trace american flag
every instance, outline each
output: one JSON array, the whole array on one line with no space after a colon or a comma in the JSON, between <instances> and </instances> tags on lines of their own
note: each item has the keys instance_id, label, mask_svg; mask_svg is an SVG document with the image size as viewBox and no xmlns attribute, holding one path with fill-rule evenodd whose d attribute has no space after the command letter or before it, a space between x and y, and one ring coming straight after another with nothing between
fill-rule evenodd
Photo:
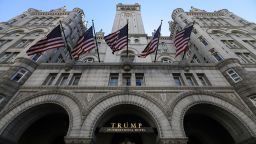
<instances>
[{"instance_id":1,"label":"american flag","mask_svg":"<svg viewBox=\"0 0 256 144\"><path fill-rule=\"evenodd\" d=\"M75 47L72 49L71 54L73 58L78 59L81 54L83 54L87 53L92 49L96 47L95 38L94 40L93 31L92 25L83 35L78 41Z\"/></svg>"},{"instance_id":2,"label":"american flag","mask_svg":"<svg viewBox=\"0 0 256 144\"><path fill-rule=\"evenodd\" d=\"M104 37L105 40L108 46L112 49L112 50L113 55L115 51L118 51L122 49L127 47L128 45L128 25L127 23L124 27L119 30L108 35Z\"/></svg>"},{"instance_id":3,"label":"american flag","mask_svg":"<svg viewBox=\"0 0 256 144\"><path fill-rule=\"evenodd\" d=\"M183 52L185 52L186 51L188 47L188 43L190 39L190 37L193 27L193 25L190 26L182 30L177 32L175 38L174 42L176 49L176 54L175 58L176 57Z\"/></svg>"},{"instance_id":4,"label":"american flag","mask_svg":"<svg viewBox=\"0 0 256 144\"><path fill-rule=\"evenodd\" d=\"M145 49L144 49L140 55L137 56L140 57L144 58L148 56L150 54L155 52L158 47L159 39L160 38L161 24L155 33L152 39L148 44Z\"/></svg>"},{"instance_id":5,"label":"american flag","mask_svg":"<svg viewBox=\"0 0 256 144\"><path fill-rule=\"evenodd\" d=\"M57 48L63 48L65 47L65 43L61 33L61 28L59 24L58 26L53 29L47 36L39 41L34 45L29 48L26 53L30 56L31 55L32 55L36 54L41 53L47 50Z\"/></svg>"}]
</instances>

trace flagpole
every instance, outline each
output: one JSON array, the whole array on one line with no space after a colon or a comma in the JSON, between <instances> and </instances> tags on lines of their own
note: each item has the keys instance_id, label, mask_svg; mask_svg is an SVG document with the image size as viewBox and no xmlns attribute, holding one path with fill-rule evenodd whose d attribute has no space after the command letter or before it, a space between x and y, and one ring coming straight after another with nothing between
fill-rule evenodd
<instances>
[{"instance_id":1,"label":"flagpole","mask_svg":"<svg viewBox=\"0 0 256 144\"><path fill-rule=\"evenodd\" d=\"M97 49L98 59L98 60L100 64L100 59L98 45L96 35L94 25L94 20L92 20L92 25L95 37L94 35L94 37L96 44Z\"/></svg>"},{"instance_id":2,"label":"flagpole","mask_svg":"<svg viewBox=\"0 0 256 144\"><path fill-rule=\"evenodd\" d=\"M187 45L186 51L185 49L182 59L182 61L185 57L185 55L187 51L189 48ZM193 26L194 28L195 21L193 21ZM191 32L190 35L191 37Z\"/></svg>"},{"instance_id":3,"label":"flagpole","mask_svg":"<svg viewBox=\"0 0 256 144\"><path fill-rule=\"evenodd\" d=\"M70 59L72 60L71 50L69 46L68 45L66 37L63 29L62 23L63 22L59 21L60 22L60 26L64 37L64 41L67 49L69 51Z\"/></svg>"},{"instance_id":4,"label":"flagpole","mask_svg":"<svg viewBox=\"0 0 256 144\"><path fill-rule=\"evenodd\" d=\"M128 22L128 18L127 20L127 61L128 59L128 43L129 45L128 38L128 28L129 30Z\"/></svg>"},{"instance_id":5,"label":"flagpole","mask_svg":"<svg viewBox=\"0 0 256 144\"><path fill-rule=\"evenodd\" d=\"M156 63L157 54L159 43L160 36L162 23L163 20L161 20L160 29L158 40L157 44L158 43L156 50L154 63L155 61Z\"/></svg>"}]
</instances>

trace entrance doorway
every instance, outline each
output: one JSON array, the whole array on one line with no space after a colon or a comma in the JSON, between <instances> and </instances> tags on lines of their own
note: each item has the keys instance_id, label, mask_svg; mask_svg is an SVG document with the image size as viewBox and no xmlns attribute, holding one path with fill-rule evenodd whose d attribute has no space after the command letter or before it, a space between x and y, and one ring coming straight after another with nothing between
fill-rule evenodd
<instances>
[{"instance_id":1,"label":"entrance doorway","mask_svg":"<svg viewBox=\"0 0 256 144\"><path fill-rule=\"evenodd\" d=\"M94 143L98 144L103 144L101 143L108 144L155 144L157 139L158 133L155 125L154 122L149 114L140 108L136 106L127 104L123 105L115 106L103 114L101 118L97 123L97 127L95 131Z\"/></svg>"},{"instance_id":2,"label":"entrance doorway","mask_svg":"<svg viewBox=\"0 0 256 144\"><path fill-rule=\"evenodd\" d=\"M8 139L14 143L19 144L65 144L64 139L67 133L69 125L69 118L67 113L61 106L54 104L43 104L34 107L28 110L21 114L13 121L7 127L2 135L5 139Z\"/></svg>"},{"instance_id":3,"label":"entrance doorway","mask_svg":"<svg viewBox=\"0 0 256 144\"><path fill-rule=\"evenodd\" d=\"M194 106L187 111L184 118L184 126L185 132L189 140L188 139L188 144L232 144L236 143L232 136L228 129L224 126L222 122L224 121L232 123L231 119L228 119L227 116L228 114L219 108L215 106L206 104L200 104L195 106Z\"/></svg>"}]
</instances>

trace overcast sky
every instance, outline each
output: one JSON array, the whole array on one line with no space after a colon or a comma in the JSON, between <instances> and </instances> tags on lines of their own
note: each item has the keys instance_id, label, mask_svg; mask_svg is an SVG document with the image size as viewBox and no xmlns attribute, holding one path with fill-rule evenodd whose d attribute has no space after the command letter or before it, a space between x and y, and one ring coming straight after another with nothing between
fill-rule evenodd
<instances>
[{"instance_id":1,"label":"overcast sky","mask_svg":"<svg viewBox=\"0 0 256 144\"><path fill-rule=\"evenodd\" d=\"M191 6L209 11L213 11L223 9L227 9L235 14L244 18L250 22L256 22L256 0L0 0L0 22L6 21L20 14L25 11L29 8L33 8L45 11L65 6L67 7L67 10L71 10L76 7L83 9L85 13L85 19L90 22L89 25L91 25L91 20L94 19L96 31L99 31L101 28L107 34L111 32L112 26L114 20L116 4L120 3L129 4L139 3L142 8L141 12L144 25L146 33L151 35L152 31L158 27L162 18L163 19L162 34L166 36L170 34L168 27L168 23L171 19L171 14L174 9L178 8L182 8L186 11L190 10Z\"/></svg>"}]
</instances>

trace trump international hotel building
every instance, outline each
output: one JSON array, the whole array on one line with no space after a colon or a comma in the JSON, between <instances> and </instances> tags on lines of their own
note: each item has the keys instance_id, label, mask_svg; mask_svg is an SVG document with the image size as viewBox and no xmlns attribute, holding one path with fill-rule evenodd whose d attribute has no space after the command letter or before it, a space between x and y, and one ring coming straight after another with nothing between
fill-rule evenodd
<instances>
[{"instance_id":1,"label":"trump international hotel building","mask_svg":"<svg viewBox=\"0 0 256 144\"><path fill-rule=\"evenodd\" d=\"M123 49L113 54L103 38L107 35L102 31L96 31L99 58L96 48L81 56L78 61L71 60L68 48L51 49L40 54L29 56L25 52L46 35L62 21L63 29L69 47L73 49L79 38L89 27L84 24L86 14L80 8L75 8L71 11L67 11L65 7L49 11L42 11L31 8L6 22L0 22L0 144L7 144L256 144L256 24L249 22L226 9L210 12L192 7L190 11L187 12L180 8L170 11L169 28L171 36L160 36L156 60L154 53L144 58L137 57L152 38L152 34L145 34L142 18L141 5L137 4L117 4L115 17L113 21L112 33L129 23L128 50ZM176 32L186 27L193 22L195 22L190 38L189 48L183 61L181 55L175 58L175 49L174 41Z\"/></svg>"}]
</instances>

